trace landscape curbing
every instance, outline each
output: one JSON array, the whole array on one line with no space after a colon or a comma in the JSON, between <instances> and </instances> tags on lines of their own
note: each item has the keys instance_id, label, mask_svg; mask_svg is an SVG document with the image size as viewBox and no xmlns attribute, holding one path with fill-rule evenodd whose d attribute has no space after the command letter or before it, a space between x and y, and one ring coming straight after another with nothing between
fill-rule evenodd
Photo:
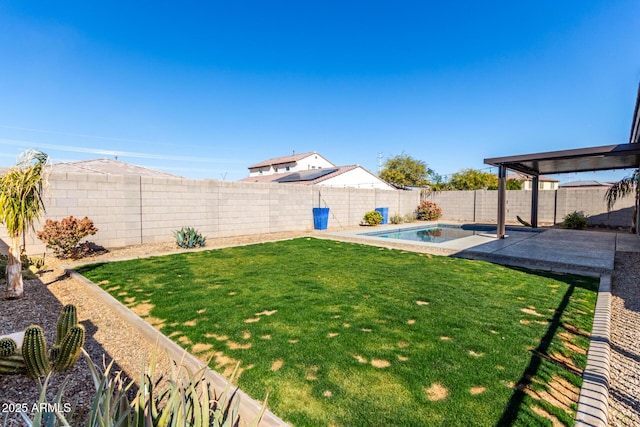
<instances>
[{"instance_id":1,"label":"landscape curbing","mask_svg":"<svg viewBox=\"0 0 640 427\"><path fill-rule=\"evenodd\" d=\"M196 372L205 369L205 376L216 390L222 390L228 385L228 381L218 373L212 370L204 363L168 338L125 306L104 290L72 269L65 269L66 273L73 279L85 285L87 290L111 309L125 321L136 327L141 334L152 344L165 353L175 361L192 372ZM232 385L233 391L239 400L239 414L242 420L246 420L250 422L258 417L262 409L262 405L238 388ZM269 411L265 410L258 427L290 426L270 411Z\"/></svg>"},{"instance_id":2,"label":"landscape curbing","mask_svg":"<svg viewBox=\"0 0 640 427\"><path fill-rule=\"evenodd\" d=\"M608 425L608 409L610 369L610 340L611 318L611 275L603 275L601 278L590 341L586 367L583 373L583 380L574 427L604 427Z\"/></svg>"}]
</instances>

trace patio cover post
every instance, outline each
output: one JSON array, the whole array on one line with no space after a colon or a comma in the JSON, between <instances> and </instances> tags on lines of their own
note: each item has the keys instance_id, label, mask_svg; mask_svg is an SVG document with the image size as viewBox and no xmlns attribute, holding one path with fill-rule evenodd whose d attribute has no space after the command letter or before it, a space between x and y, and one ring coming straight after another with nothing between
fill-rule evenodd
<instances>
[{"instance_id":1,"label":"patio cover post","mask_svg":"<svg viewBox=\"0 0 640 427\"><path fill-rule=\"evenodd\" d=\"M502 239L506 237L506 228L505 224L506 216L506 166L501 163L498 167L498 201L497 224L497 238Z\"/></svg>"},{"instance_id":2,"label":"patio cover post","mask_svg":"<svg viewBox=\"0 0 640 427\"><path fill-rule=\"evenodd\" d=\"M536 175L532 177L532 189L531 212L531 226L536 229L538 225L538 211L539 181L539 177L540 176Z\"/></svg>"}]
</instances>

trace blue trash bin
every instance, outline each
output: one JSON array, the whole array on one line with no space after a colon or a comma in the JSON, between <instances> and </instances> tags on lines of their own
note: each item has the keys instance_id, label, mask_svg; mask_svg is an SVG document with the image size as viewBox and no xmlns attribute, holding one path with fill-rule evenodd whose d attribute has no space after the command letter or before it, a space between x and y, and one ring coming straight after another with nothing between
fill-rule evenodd
<instances>
[{"instance_id":1,"label":"blue trash bin","mask_svg":"<svg viewBox=\"0 0 640 427\"><path fill-rule=\"evenodd\" d=\"M316 230L326 230L328 226L328 222L329 208L313 208L314 228Z\"/></svg>"},{"instance_id":2,"label":"blue trash bin","mask_svg":"<svg viewBox=\"0 0 640 427\"><path fill-rule=\"evenodd\" d=\"M375 208L375 211L379 212L382 215L383 219L381 223L382 224L388 224L388 207L383 207L379 208Z\"/></svg>"}]
</instances>

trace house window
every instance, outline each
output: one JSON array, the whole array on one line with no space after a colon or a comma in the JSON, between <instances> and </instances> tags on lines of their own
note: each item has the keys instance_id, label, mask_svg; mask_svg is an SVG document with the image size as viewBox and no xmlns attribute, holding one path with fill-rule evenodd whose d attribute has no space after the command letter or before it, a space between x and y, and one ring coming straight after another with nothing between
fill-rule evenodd
<instances>
[{"instance_id":1,"label":"house window","mask_svg":"<svg viewBox=\"0 0 640 427\"><path fill-rule=\"evenodd\" d=\"M289 171L290 169L289 165L288 167L287 165L285 168L286 171Z\"/></svg>"},{"instance_id":2,"label":"house window","mask_svg":"<svg viewBox=\"0 0 640 427\"><path fill-rule=\"evenodd\" d=\"M275 170L275 172L278 172L278 167L276 167Z\"/></svg>"},{"instance_id":3,"label":"house window","mask_svg":"<svg viewBox=\"0 0 640 427\"><path fill-rule=\"evenodd\" d=\"M544 184L545 183L541 182L539 184L539 189L544 189Z\"/></svg>"}]
</instances>

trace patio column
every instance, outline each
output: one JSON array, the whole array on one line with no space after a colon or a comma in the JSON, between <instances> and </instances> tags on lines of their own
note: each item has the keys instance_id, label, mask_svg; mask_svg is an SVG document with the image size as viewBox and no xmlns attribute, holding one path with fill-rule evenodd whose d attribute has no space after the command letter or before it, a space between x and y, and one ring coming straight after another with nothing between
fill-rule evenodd
<instances>
[{"instance_id":1,"label":"patio column","mask_svg":"<svg viewBox=\"0 0 640 427\"><path fill-rule=\"evenodd\" d=\"M505 222L506 218L506 167L501 163L498 168L498 200L497 223L497 237L501 239L506 238L506 226Z\"/></svg>"},{"instance_id":2,"label":"patio column","mask_svg":"<svg viewBox=\"0 0 640 427\"><path fill-rule=\"evenodd\" d=\"M538 225L538 215L539 181L539 176L532 176L532 188L531 211L531 226L536 229Z\"/></svg>"}]
</instances>

